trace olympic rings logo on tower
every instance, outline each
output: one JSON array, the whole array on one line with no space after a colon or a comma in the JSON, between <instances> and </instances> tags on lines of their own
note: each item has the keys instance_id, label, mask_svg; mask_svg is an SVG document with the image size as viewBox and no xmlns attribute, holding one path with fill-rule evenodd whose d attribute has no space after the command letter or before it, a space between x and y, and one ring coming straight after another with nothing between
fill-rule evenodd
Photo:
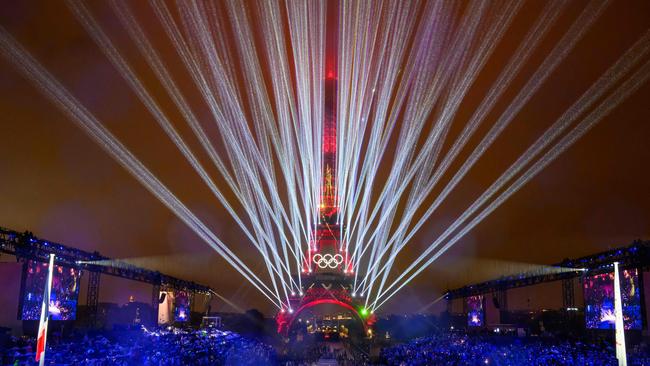
<instances>
[{"instance_id":1,"label":"olympic rings logo on tower","mask_svg":"<svg viewBox=\"0 0 650 366\"><path fill-rule=\"evenodd\" d=\"M313 262L318 265L319 268L324 269L328 268L335 269L343 263L343 256L340 254L331 255L333 254L323 254L325 255L318 254L313 255Z\"/></svg>"}]
</instances>

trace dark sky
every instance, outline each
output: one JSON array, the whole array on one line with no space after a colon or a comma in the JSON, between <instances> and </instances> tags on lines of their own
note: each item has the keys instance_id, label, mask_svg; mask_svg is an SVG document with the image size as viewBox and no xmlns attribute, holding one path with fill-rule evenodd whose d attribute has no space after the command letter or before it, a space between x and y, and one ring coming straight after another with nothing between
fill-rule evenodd
<instances>
[{"instance_id":1,"label":"dark sky","mask_svg":"<svg viewBox=\"0 0 650 366\"><path fill-rule=\"evenodd\" d=\"M37 236L117 258L145 258L145 264L177 276L208 284L241 306L271 310L262 297L181 222L46 99L4 59L0 57L0 226L34 232ZM402 301L388 303L385 312L414 310L436 298L442 289L496 276L499 270L481 264L491 260L542 265L627 244L636 238L650 239L650 197L648 186L650 175L650 84L645 85L608 115L598 125L485 220L400 294ZM214 229L219 236L261 271L260 262L228 215L194 173L67 8L63 1L5 1L0 9L0 25L7 29L185 202ZM517 158L520 154L626 50L650 28L650 1L613 1L598 21L448 199L401 256L394 272L403 267ZM527 2L464 100L456 127L471 114L533 20L539 15L540 7L537 2ZM578 0L570 5L497 108L503 109L587 3ZM108 6L94 4L92 10L146 82L154 80ZM138 7L136 14L174 70L183 70L153 13L146 6ZM190 97L200 98L185 74L179 71L180 84ZM114 293L125 291L115 283L107 291ZM159 86L151 86L156 95L164 93ZM198 113L207 115L204 107L197 106ZM179 118L169 105L170 117Z\"/></svg>"}]
</instances>

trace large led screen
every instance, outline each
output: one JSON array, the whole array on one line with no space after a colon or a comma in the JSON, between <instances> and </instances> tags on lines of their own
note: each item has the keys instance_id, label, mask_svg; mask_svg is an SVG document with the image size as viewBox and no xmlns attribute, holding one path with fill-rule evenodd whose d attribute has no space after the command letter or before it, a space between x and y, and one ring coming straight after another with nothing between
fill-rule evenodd
<instances>
[{"instance_id":1,"label":"large led screen","mask_svg":"<svg viewBox=\"0 0 650 366\"><path fill-rule=\"evenodd\" d=\"M189 320L190 310L190 299L187 292L183 291L179 291L175 293L174 304L174 321L179 322L184 322Z\"/></svg>"},{"instance_id":2,"label":"large led screen","mask_svg":"<svg viewBox=\"0 0 650 366\"><path fill-rule=\"evenodd\" d=\"M80 271L76 269L72 268L63 267L55 265L53 274L51 294L49 304L49 312L52 320L76 320L76 315L79 287ZM21 320L39 320L41 311L44 289L48 273L48 268L49 264L35 261L28 261L26 269L21 316Z\"/></svg>"},{"instance_id":3,"label":"large led screen","mask_svg":"<svg viewBox=\"0 0 650 366\"><path fill-rule=\"evenodd\" d=\"M473 327L480 327L484 325L484 317L483 296L479 295L477 296L472 296L467 298L467 304L468 314L467 312L468 320L468 326Z\"/></svg>"},{"instance_id":4,"label":"large led screen","mask_svg":"<svg viewBox=\"0 0 650 366\"><path fill-rule=\"evenodd\" d=\"M584 282L585 315L586 327L592 329L613 329L615 325L614 300L614 273L606 273L587 277ZM621 271L621 290L623 310L624 326L625 329L634 329L638 330L642 329L642 319L640 301L640 291L638 279L638 271L635 269Z\"/></svg>"}]
</instances>

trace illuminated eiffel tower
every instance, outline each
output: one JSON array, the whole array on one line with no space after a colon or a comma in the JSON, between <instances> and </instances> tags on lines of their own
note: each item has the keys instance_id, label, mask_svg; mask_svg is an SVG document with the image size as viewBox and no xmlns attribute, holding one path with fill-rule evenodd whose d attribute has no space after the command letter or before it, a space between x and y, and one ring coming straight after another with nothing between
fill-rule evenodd
<instances>
[{"instance_id":1,"label":"illuminated eiffel tower","mask_svg":"<svg viewBox=\"0 0 650 366\"><path fill-rule=\"evenodd\" d=\"M329 66L326 75L325 84L322 152L323 162L322 166L323 176L319 208L320 218L313 231L312 240L309 244L302 270L302 292L290 295L289 308L280 310L276 318L279 333L288 335L294 321L302 311L320 304L334 304L350 311L358 318L367 332L374 322L375 317L366 310L363 302L352 294L353 266L344 244L341 239L344 228L338 223L339 202L336 182L337 150L337 79L334 67ZM335 55L331 50L336 48L328 45L328 55Z\"/></svg>"}]
</instances>

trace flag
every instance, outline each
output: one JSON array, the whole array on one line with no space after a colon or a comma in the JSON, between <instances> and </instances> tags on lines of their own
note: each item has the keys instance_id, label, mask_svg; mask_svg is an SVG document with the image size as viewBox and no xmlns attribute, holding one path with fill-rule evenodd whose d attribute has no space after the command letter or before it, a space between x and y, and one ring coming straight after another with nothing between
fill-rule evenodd
<instances>
[{"instance_id":1,"label":"flag","mask_svg":"<svg viewBox=\"0 0 650 366\"><path fill-rule=\"evenodd\" d=\"M42 303L41 315L39 325L36 354L35 359L41 366L44 365L44 358L46 343L49 314L49 305L54 263L54 254L50 254L47 279L44 288L44 293Z\"/></svg>"}]
</instances>

